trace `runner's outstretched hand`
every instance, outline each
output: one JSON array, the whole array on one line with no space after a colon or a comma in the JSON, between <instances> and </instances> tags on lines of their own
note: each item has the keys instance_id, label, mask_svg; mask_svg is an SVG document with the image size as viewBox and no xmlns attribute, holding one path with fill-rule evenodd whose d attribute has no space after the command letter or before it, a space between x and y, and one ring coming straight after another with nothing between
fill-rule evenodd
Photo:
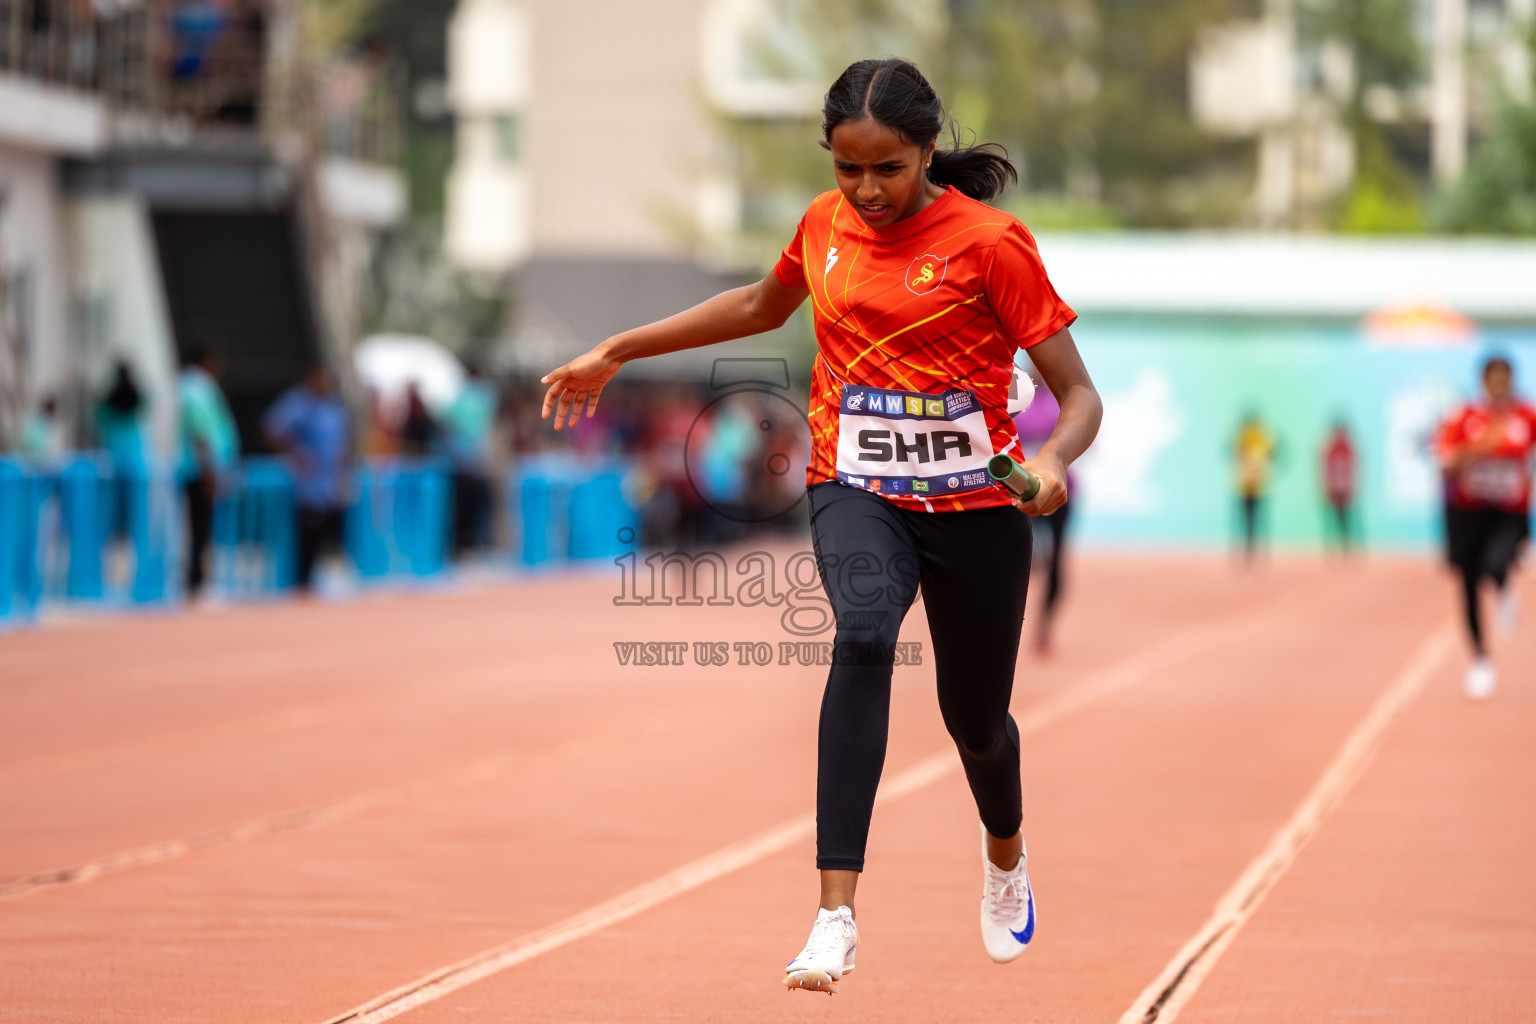
<instances>
[{"instance_id":1,"label":"runner's outstretched hand","mask_svg":"<svg viewBox=\"0 0 1536 1024\"><path fill-rule=\"evenodd\" d=\"M559 431L563 426L574 426L584 409L589 419L596 410L602 388L620 369L622 362L606 353L605 345L600 345L545 375L540 382L550 385L543 402L542 417L548 419L554 409L554 428Z\"/></svg>"}]
</instances>

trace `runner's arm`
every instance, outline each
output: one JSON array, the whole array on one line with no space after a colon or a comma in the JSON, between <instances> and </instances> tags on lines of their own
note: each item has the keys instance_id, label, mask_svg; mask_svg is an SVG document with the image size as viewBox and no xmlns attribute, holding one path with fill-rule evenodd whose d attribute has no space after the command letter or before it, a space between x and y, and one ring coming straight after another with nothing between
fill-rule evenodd
<instances>
[{"instance_id":1,"label":"runner's arm","mask_svg":"<svg viewBox=\"0 0 1536 1024\"><path fill-rule=\"evenodd\" d=\"M602 389L626 361L714 344L767 331L781 326L808 295L808 289L787 287L771 273L759 282L726 291L671 317L614 336L545 376L540 383L550 384L541 413L546 420L554 409L555 429L574 424L584 408L589 419L595 410Z\"/></svg>"},{"instance_id":2,"label":"runner's arm","mask_svg":"<svg viewBox=\"0 0 1536 1024\"><path fill-rule=\"evenodd\" d=\"M1020 510L1031 515L1044 515L1054 511L1067 501L1066 468L1088 448L1098 431L1102 417L1102 403L1067 327L1028 349L1029 356L1058 403L1060 410L1055 428L1038 453L1022 465L1042 481L1039 492L1028 502L1014 502Z\"/></svg>"}]
</instances>

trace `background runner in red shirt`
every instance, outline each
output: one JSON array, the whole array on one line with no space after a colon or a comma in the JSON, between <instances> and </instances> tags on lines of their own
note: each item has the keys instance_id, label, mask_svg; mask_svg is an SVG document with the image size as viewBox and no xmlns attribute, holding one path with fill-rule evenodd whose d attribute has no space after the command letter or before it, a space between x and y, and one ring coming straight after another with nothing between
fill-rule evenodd
<instances>
[{"instance_id":1,"label":"background runner in red shirt","mask_svg":"<svg viewBox=\"0 0 1536 1024\"><path fill-rule=\"evenodd\" d=\"M1466 623L1475 659L1464 683L1469 696L1480 699L1492 695L1497 675L1488 654L1479 607L1479 584L1485 577L1493 582L1500 597L1500 622L1505 631L1513 631L1517 612L1514 591L1507 580L1530 535L1529 514L1532 487L1531 458L1536 446L1536 410L1515 395L1512 365L1505 357L1488 359L1482 373L1484 398L1460 407L1444 422L1435 445L1447 481L1447 549L1450 561L1460 574Z\"/></svg>"},{"instance_id":2,"label":"background runner in red shirt","mask_svg":"<svg viewBox=\"0 0 1536 1024\"><path fill-rule=\"evenodd\" d=\"M1334 537L1341 553L1347 557L1354 542L1353 507L1356 489L1357 463L1356 449L1346 424L1341 420L1334 425L1324 446L1321 457L1322 483Z\"/></svg>"}]
</instances>

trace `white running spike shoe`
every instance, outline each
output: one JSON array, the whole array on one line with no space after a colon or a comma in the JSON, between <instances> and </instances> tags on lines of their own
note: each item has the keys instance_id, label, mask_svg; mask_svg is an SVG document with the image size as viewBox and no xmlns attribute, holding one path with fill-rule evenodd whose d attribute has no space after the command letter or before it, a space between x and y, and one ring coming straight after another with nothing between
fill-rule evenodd
<instances>
[{"instance_id":1,"label":"white running spike shoe","mask_svg":"<svg viewBox=\"0 0 1536 1024\"><path fill-rule=\"evenodd\" d=\"M1496 671L1490 660L1485 657L1479 657L1468 670L1464 683L1465 694L1471 699L1480 700L1491 697L1496 687Z\"/></svg>"},{"instance_id":2,"label":"white running spike shoe","mask_svg":"<svg viewBox=\"0 0 1536 1024\"><path fill-rule=\"evenodd\" d=\"M996 963L1007 963L1019 956L1027 947L1033 936L1036 920L1033 893L1027 874L1027 850L1022 851L1017 865L1009 872L998 867L987 857L986 830L983 825L984 889L980 912L981 931L987 953Z\"/></svg>"},{"instance_id":3,"label":"white running spike shoe","mask_svg":"<svg viewBox=\"0 0 1536 1024\"><path fill-rule=\"evenodd\" d=\"M858 934L851 910L846 906L840 906L834 911L820 909L805 947L786 967L783 982L789 989L798 988L835 994L842 976L853 970Z\"/></svg>"}]
</instances>

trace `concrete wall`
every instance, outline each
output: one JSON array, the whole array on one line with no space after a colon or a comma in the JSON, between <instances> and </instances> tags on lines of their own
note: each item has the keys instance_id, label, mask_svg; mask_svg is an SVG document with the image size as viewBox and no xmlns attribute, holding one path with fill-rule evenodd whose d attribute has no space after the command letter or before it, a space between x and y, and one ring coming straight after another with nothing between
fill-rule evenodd
<instances>
[{"instance_id":1,"label":"concrete wall","mask_svg":"<svg viewBox=\"0 0 1536 1024\"><path fill-rule=\"evenodd\" d=\"M59 189L56 162L51 154L0 141L0 187L8 196L0 218L0 272L9 276L26 275L30 327L27 349L26 389L33 400L45 392L63 392L69 381L69 296L63 205Z\"/></svg>"},{"instance_id":2,"label":"concrete wall","mask_svg":"<svg viewBox=\"0 0 1536 1024\"><path fill-rule=\"evenodd\" d=\"M535 199L532 214L533 249L541 255L677 256L691 253L690 235L697 229L699 184L707 176L713 129L703 103L701 62L706 0L676 0L663 4L640 4L625 0L528 0L533 28L534 73L526 136L531 188Z\"/></svg>"}]
</instances>

